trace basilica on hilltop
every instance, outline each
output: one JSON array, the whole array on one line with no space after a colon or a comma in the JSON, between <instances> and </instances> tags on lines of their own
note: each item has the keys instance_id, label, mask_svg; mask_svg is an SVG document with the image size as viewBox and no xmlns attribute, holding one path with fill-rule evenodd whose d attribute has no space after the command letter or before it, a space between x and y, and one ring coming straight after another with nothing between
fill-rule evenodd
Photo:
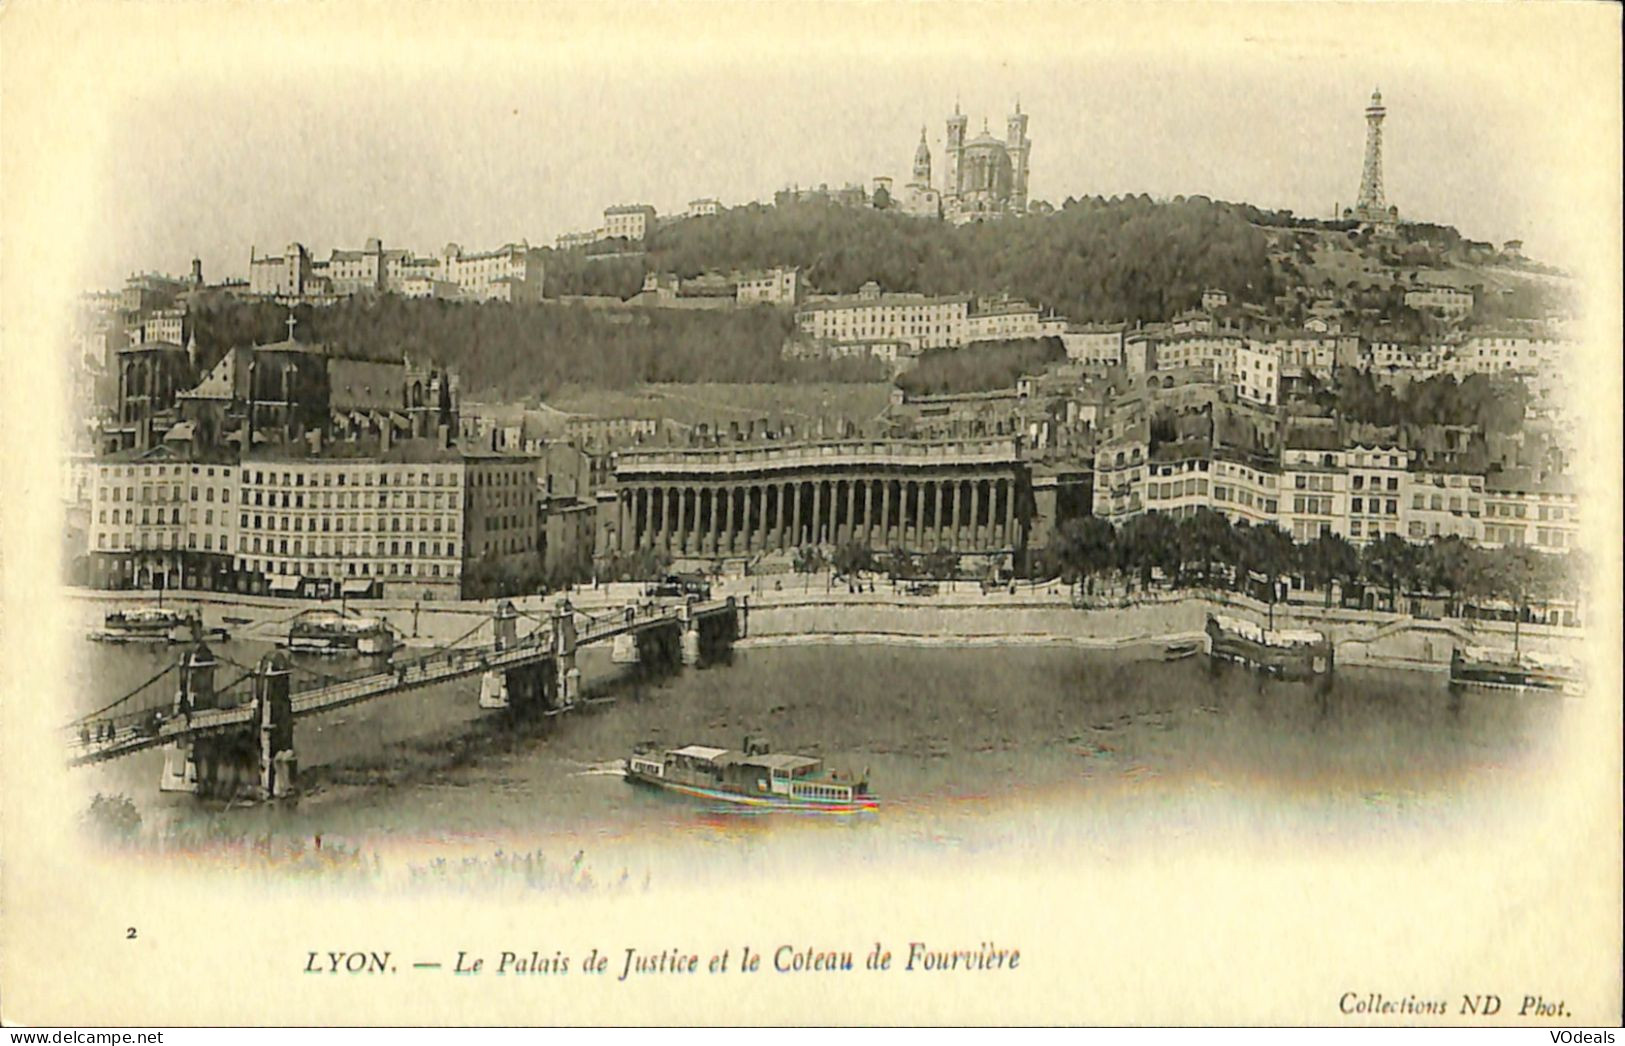
<instances>
[{"instance_id":1,"label":"basilica on hilltop","mask_svg":"<svg viewBox=\"0 0 1625 1046\"><path fill-rule=\"evenodd\" d=\"M939 217L959 224L1025 214L1027 207L1030 140L1026 137L1028 116L1021 112L1019 101L1007 120L1006 137L1001 141L990 134L985 121L981 133L967 140L967 120L956 105L954 114L947 119L944 183L940 190L932 185L932 156L923 127L915 155L910 182L894 196L895 206L906 213L924 217Z\"/></svg>"}]
</instances>

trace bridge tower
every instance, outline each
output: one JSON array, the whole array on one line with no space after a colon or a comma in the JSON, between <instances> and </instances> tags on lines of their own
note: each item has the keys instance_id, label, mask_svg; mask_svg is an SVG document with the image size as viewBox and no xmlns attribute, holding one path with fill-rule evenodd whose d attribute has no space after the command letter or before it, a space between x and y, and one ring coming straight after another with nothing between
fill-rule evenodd
<instances>
[{"instance_id":1,"label":"bridge tower","mask_svg":"<svg viewBox=\"0 0 1625 1046\"><path fill-rule=\"evenodd\" d=\"M296 786L297 762L294 747L293 710L291 696L291 663L281 651L274 651L261 659L254 681L255 716L258 763L258 783L261 798L283 798L293 794Z\"/></svg>"},{"instance_id":2,"label":"bridge tower","mask_svg":"<svg viewBox=\"0 0 1625 1046\"><path fill-rule=\"evenodd\" d=\"M503 599L496 604L493 622L496 650L510 650L517 645L517 623L518 613L511 600Z\"/></svg>"},{"instance_id":3,"label":"bridge tower","mask_svg":"<svg viewBox=\"0 0 1625 1046\"><path fill-rule=\"evenodd\" d=\"M159 785L159 791L189 793L209 798L228 798L236 796L244 787L252 787L255 773L255 748L252 737L240 730L189 737L177 742L166 750ZM199 641L184 655L179 667L180 681L174 707L174 715L188 721L197 713L231 706L232 702L216 690L214 676L218 662L207 646Z\"/></svg>"},{"instance_id":4,"label":"bridge tower","mask_svg":"<svg viewBox=\"0 0 1625 1046\"><path fill-rule=\"evenodd\" d=\"M489 670L482 673L479 701L479 708L487 710L498 710L507 709L510 705L506 673L499 670Z\"/></svg>"},{"instance_id":5,"label":"bridge tower","mask_svg":"<svg viewBox=\"0 0 1625 1046\"><path fill-rule=\"evenodd\" d=\"M173 709L174 715L188 718L194 711L216 707L215 681L214 676L218 663L208 646L199 641L183 655L179 668L179 682ZM166 748L159 786L161 792L196 793L198 777L194 746L192 740L181 740Z\"/></svg>"},{"instance_id":6,"label":"bridge tower","mask_svg":"<svg viewBox=\"0 0 1625 1046\"><path fill-rule=\"evenodd\" d=\"M498 651L510 650L517 645L517 610L509 599L502 599L496 605L493 618L494 647ZM507 709L510 705L510 698L508 674L499 670L491 670L482 674L479 704L482 709L493 710Z\"/></svg>"},{"instance_id":7,"label":"bridge tower","mask_svg":"<svg viewBox=\"0 0 1625 1046\"><path fill-rule=\"evenodd\" d=\"M701 658L701 647L698 617L693 614L692 605L686 603L678 608L678 618L681 629L680 651L682 664L689 666L697 666Z\"/></svg>"},{"instance_id":8,"label":"bridge tower","mask_svg":"<svg viewBox=\"0 0 1625 1046\"><path fill-rule=\"evenodd\" d=\"M573 609L567 601L563 601L555 608L552 619L552 634L556 685L554 692L557 705L561 708L573 707L580 695L581 673L576 664L577 635Z\"/></svg>"}]
</instances>

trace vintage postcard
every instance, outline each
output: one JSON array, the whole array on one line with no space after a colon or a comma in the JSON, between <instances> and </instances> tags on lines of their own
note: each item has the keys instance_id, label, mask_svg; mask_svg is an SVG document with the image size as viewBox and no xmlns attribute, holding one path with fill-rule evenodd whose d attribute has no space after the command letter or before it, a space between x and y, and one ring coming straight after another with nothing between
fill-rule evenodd
<instances>
[{"instance_id":1,"label":"vintage postcard","mask_svg":"<svg viewBox=\"0 0 1625 1046\"><path fill-rule=\"evenodd\" d=\"M1620 370L1620 10L1602 5L20 3L0 8L4 399L0 983L8 1025L1049 1025L1588 1026L1621 1021Z\"/></svg>"}]
</instances>

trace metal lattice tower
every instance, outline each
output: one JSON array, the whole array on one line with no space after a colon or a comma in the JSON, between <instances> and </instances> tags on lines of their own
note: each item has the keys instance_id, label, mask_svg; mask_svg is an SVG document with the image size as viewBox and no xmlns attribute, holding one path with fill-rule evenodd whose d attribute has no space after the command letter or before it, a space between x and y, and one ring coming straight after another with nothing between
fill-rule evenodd
<instances>
[{"instance_id":1,"label":"metal lattice tower","mask_svg":"<svg viewBox=\"0 0 1625 1046\"><path fill-rule=\"evenodd\" d=\"M1358 210L1366 212L1378 212L1386 209L1386 204L1382 170L1382 123L1386 113L1379 90L1374 90L1370 103L1365 111L1368 127L1361 184L1357 205Z\"/></svg>"}]
</instances>

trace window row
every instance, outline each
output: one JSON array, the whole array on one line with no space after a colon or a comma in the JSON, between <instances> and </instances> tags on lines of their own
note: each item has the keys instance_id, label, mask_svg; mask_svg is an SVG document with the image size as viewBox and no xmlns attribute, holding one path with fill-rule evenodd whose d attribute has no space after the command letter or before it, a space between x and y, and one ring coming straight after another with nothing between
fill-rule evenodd
<instances>
[{"instance_id":1,"label":"window row","mask_svg":"<svg viewBox=\"0 0 1625 1046\"><path fill-rule=\"evenodd\" d=\"M366 555L429 558L456 558L459 554L458 543L449 541L413 541L350 539L313 539L306 543L303 539L267 538L239 536L237 552L242 553L258 553L299 556Z\"/></svg>"},{"instance_id":2,"label":"window row","mask_svg":"<svg viewBox=\"0 0 1625 1046\"><path fill-rule=\"evenodd\" d=\"M239 526L243 529L253 529L294 532L344 532L348 529L352 533L371 532L457 532L460 528L461 516L454 514L431 516L359 516L325 515L318 517L282 516L242 513L239 518Z\"/></svg>"}]
</instances>

